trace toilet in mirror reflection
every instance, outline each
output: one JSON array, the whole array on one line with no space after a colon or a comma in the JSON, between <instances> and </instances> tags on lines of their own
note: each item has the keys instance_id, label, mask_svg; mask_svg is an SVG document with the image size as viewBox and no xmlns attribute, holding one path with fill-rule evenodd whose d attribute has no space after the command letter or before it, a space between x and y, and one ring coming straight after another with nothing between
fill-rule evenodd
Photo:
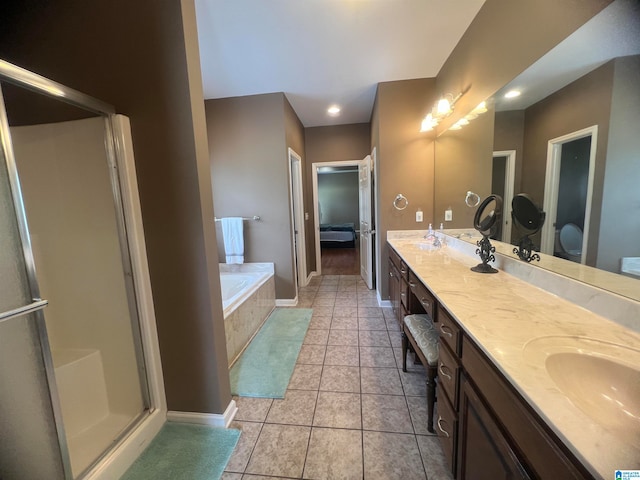
<instances>
[{"instance_id":1,"label":"toilet in mirror reflection","mask_svg":"<svg viewBox=\"0 0 640 480\"><path fill-rule=\"evenodd\" d=\"M580 263L582 255L583 236L583 232L580 227L573 223L567 223L558 230L556 230L556 238L554 256L570 260L574 262Z\"/></svg>"}]
</instances>

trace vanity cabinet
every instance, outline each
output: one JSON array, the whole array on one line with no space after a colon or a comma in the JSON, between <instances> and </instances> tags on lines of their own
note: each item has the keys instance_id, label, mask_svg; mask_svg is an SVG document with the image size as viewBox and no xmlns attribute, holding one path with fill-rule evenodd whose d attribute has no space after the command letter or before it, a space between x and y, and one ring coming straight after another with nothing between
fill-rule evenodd
<instances>
[{"instance_id":1,"label":"vanity cabinet","mask_svg":"<svg viewBox=\"0 0 640 480\"><path fill-rule=\"evenodd\" d=\"M461 420L459 428L458 474L457 478L472 478L476 480L514 479L527 479L531 478L496 421L483 402L470 381L463 374L461 384L460 416Z\"/></svg>"},{"instance_id":2,"label":"vanity cabinet","mask_svg":"<svg viewBox=\"0 0 640 480\"><path fill-rule=\"evenodd\" d=\"M463 327L431 291L389 245L390 292L398 320L401 326L404 314L426 312L432 316L440 333L439 344L438 382L435 427L450 470L456 479L557 479L590 479L594 478L519 393L493 362L465 332Z\"/></svg>"}]
</instances>

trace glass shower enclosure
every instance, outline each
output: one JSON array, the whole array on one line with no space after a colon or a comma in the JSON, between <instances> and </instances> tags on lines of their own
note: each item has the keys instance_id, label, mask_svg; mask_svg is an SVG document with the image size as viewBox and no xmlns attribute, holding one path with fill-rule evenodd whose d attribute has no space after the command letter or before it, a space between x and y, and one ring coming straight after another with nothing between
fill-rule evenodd
<instances>
[{"instance_id":1,"label":"glass shower enclosure","mask_svg":"<svg viewBox=\"0 0 640 480\"><path fill-rule=\"evenodd\" d=\"M115 117L113 107L0 60L0 308L0 477L4 480L31 478L68 479L84 477L155 409L149 391L140 320L140 306L132 261L113 131Z\"/></svg>"}]
</instances>

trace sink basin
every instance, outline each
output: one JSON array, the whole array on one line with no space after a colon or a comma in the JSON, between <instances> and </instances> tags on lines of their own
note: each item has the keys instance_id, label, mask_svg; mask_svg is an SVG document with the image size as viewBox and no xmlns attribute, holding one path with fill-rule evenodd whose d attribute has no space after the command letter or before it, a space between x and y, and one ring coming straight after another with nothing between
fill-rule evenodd
<instances>
[{"instance_id":1,"label":"sink basin","mask_svg":"<svg viewBox=\"0 0 640 480\"><path fill-rule=\"evenodd\" d=\"M432 244L425 241L420 241L422 242L417 242L414 244L418 249L423 250L437 250L441 247Z\"/></svg>"},{"instance_id":2,"label":"sink basin","mask_svg":"<svg viewBox=\"0 0 640 480\"><path fill-rule=\"evenodd\" d=\"M560 336L556 337L542 337L529 342L525 347L525 356L530 362L543 363L547 372L557 388L580 410L594 421L623 441L640 449L640 351L621 345L585 337Z\"/></svg>"}]
</instances>

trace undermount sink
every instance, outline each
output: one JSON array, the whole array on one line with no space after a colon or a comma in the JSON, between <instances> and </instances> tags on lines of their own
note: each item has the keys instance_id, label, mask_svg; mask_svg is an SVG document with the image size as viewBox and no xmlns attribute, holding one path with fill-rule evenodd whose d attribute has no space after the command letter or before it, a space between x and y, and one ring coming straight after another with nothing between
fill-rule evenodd
<instances>
[{"instance_id":1,"label":"undermount sink","mask_svg":"<svg viewBox=\"0 0 640 480\"><path fill-rule=\"evenodd\" d=\"M419 241L421 242L417 242L414 244L418 249L423 250L438 250L440 247L440 245L435 245L426 241Z\"/></svg>"},{"instance_id":2,"label":"undermount sink","mask_svg":"<svg viewBox=\"0 0 640 480\"><path fill-rule=\"evenodd\" d=\"M546 370L556 386L575 406L594 421L613 434L640 449L640 351L621 345L586 337L568 336L539 337L525 345L524 355L529 361L537 363L543 362Z\"/></svg>"}]
</instances>

